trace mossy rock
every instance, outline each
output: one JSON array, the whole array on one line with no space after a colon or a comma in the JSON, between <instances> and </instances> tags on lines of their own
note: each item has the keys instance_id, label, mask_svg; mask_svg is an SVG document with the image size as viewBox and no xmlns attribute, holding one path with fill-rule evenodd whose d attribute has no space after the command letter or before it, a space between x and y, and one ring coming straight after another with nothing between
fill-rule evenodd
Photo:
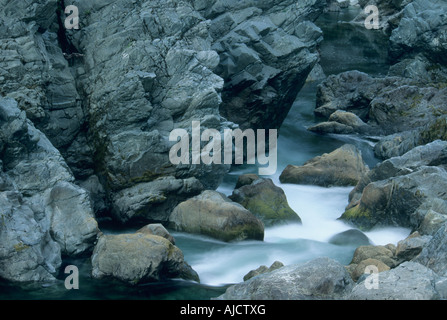
<instances>
[{"instance_id":1,"label":"mossy rock","mask_svg":"<svg viewBox=\"0 0 447 320\"><path fill-rule=\"evenodd\" d=\"M252 181L248 184L239 183L236 185L243 185L235 190L229 198L234 201L240 204L260 219L267 225L277 224L289 222L294 222L301 223L301 220L297 213L289 206L285 193L281 188L275 185L271 179L257 177L256 179L255 175L243 175L239 177L239 181Z\"/></svg>"}]
</instances>

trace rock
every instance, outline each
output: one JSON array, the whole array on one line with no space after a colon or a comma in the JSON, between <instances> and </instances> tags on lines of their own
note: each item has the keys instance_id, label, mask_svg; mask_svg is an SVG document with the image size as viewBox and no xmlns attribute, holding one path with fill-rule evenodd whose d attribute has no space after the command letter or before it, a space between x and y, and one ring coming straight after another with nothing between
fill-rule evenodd
<instances>
[{"instance_id":1,"label":"rock","mask_svg":"<svg viewBox=\"0 0 447 320\"><path fill-rule=\"evenodd\" d=\"M353 280L353 281L357 282L360 279L366 274L368 274L368 271L372 269L371 268L373 265L379 273L385 271L390 270L390 267L381 261L376 259L370 258L358 262L360 263L356 264L350 264L347 269L351 276Z\"/></svg>"},{"instance_id":2,"label":"rock","mask_svg":"<svg viewBox=\"0 0 447 320\"><path fill-rule=\"evenodd\" d=\"M99 238L91 258L92 266L92 277L99 279L112 277L133 285L140 284L146 282L158 281L169 278L182 278L188 280L199 281L198 275L184 260L182 251L163 237L139 232L132 234L104 235Z\"/></svg>"},{"instance_id":3,"label":"rock","mask_svg":"<svg viewBox=\"0 0 447 320\"><path fill-rule=\"evenodd\" d=\"M202 234L225 241L243 240L248 239L263 240L264 234L264 227L261 221L241 205L232 201L222 194L216 191L206 190L199 195L183 202L176 206L169 218L169 226L175 230L184 232Z\"/></svg>"},{"instance_id":4,"label":"rock","mask_svg":"<svg viewBox=\"0 0 447 320\"><path fill-rule=\"evenodd\" d=\"M374 5L378 7L379 13L379 22L378 29L382 30L385 34L391 34L392 30L396 28L399 23L401 18L403 14L402 12L404 8L411 0L388 1L384 0L359 0L359 4L362 9L364 9L369 5ZM373 12L366 12L362 10L353 22L359 24L364 25L366 18Z\"/></svg>"},{"instance_id":5,"label":"rock","mask_svg":"<svg viewBox=\"0 0 447 320\"><path fill-rule=\"evenodd\" d=\"M350 203L341 218L363 228L370 228L375 225L395 225L409 227L417 231L429 210L443 214L447 212L447 208L442 204L444 200L444 193L441 189L444 183L442 177L446 175L444 168L446 143L442 141L436 141L429 144L415 148L401 157L397 157L386 160L368 173L358 184L350 194ZM426 220L425 224L430 224L430 220Z\"/></svg>"},{"instance_id":6,"label":"rock","mask_svg":"<svg viewBox=\"0 0 447 320\"><path fill-rule=\"evenodd\" d=\"M390 40L390 52L392 57L399 58L405 55L418 53L422 53L432 60L439 62L446 65L447 61L445 55L447 51L447 43L445 37L445 32L447 28L447 20L446 15L447 11L447 7L445 3L441 1L432 0L428 1L414 0L403 9L403 16L397 28L392 33Z\"/></svg>"},{"instance_id":7,"label":"rock","mask_svg":"<svg viewBox=\"0 0 447 320\"><path fill-rule=\"evenodd\" d=\"M199 194L203 189L202 185L196 178L180 179L176 179L171 176L160 178L151 182L141 183L129 188L120 191L114 194L112 201L113 201L112 213L115 218L122 223L141 222L147 223L154 222L167 222L172 211L178 203L185 199Z\"/></svg>"},{"instance_id":8,"label":"rock","mask_svg":"<svg viewBox=\"0 0 447 320\"><path fill-rule=\"evenodd\" d=\"M355 146L347 144L332 152L312 159L307 162L302 166L295 166L291 165L287 166L280 176L281 183L307 184L316 185L327 187L334 186L347 186L356 185L358 182L369 170L368 166L364 163L360 152Z\"/></svg>"},{"instance_id":9,"label":"rock","mask_svg":"<svg viewBox=\"0 0 447 320\"><path fill-rule=\"evenodd\" d=\"M264 266L264 265L254 270L252 270L244 276L243 280L246 281L258 275L266 273L271 272L284 266L284 264L278 261L275 261L270 267Z\"/></svg>"},{"instance_id":10,"label":"rock","mask_svg":"<svg viewBox=\"0 0 447 320\"><path fill-rule=\"evenodd\" d=\"M45 213L51 218L51 224L50 231L53 237L61 247L62 254L69 256L76 256L91 253L96 242L100 232L94 216L88 193L83 189L77 186L67 182L58 182L51 190L47 199L46 209Z\"/></svg>"},{"instance_id":11,"label":"rock","mask_svg":"<svg viewBox=\"0 0 447 320\"><path fill-rule=\"evenodd\" d=\"M31 121L27 120L25 111L20 111L15 100L8 98L0 98L0 148L2 152L0 162L0 171L1 199L3 211L1 215L1 235L0 264L2 268L1 277L10 281L35 281L54 280L61 263L61 255L76 256L92 249L98 230L87 192L74 184L74 177L61 155L42 132L35 128Z\"/></svg>"},{"instance_id":12,"label":"rock","mask_svg":"<svg viewBox=\"0 0 447 320\"><path fill-rule=\"evenodd\" d=\"M394 257L394 253L390 249L385 246L380 246L368 245L366 246L359 246L355 251L352 260L350 264L355 264L357 265L364 261L368 259L374 259L379 261L391 268L397 267L397 262Z\"/></svg>"},{"instance_id":13,"label":"rock","mask_svg":"<svg viewBox=\"0 0 447 320\"><path fill-rule=\"evenodd\" d=\"M422 236L416 231L410 235L405 239L398 242L395 255L398 260L403 261L408 261L414 258L419 255L419 254L428 243L432 237L426 235Z\"/></svg>"},{"instance_id":14,"label":"rock","mask_svg":"<svg viewBox=\"0 0 447 320\"><path fill-rule=\"evenodd\" d=\"M371 243L370 239L362 232L360 230L354 229L350 229L343 232L337 234L333 236L329 239L329 243L331 243L337 245L354 245L358 246L363 245L370 245Z\"/></svg>"},{"instance_id":15,"label":"rock","mask_svg":"<svg viewBox=\"0 0 447 320\"><path fill-rule=\"evenodd\" d=\"M357 284L353 287L352 291L347 297L348 300L435 300L440 298L437 288L436 283L440 278L431 270L418 263L412 262L406 262L393 269L369 276L364 281ZM368 288L364 285L369 281L371 285L374 284L372 279L375 275L378 280L378 289Z\"/></svg>"},{"instance_id":16,"label":"rock","mask_svg":"<svg viewBox=\"0 0 447 320\"><path fill-rule=\"evenodd\" d=\"M219 2L202 11L206 18L212 19L210 33L213 39L213 49L220 55L220 62L215 72L225 80L222 96L221 115L244 128L262 129L279 128L310 72L319 59L315 48L321 40L322 31L311 22L321 14L325 5L325 1L313 0L307 1L297 6L293 2L275 1L268 4L252 0L243 2L235 1Z\"/></svg>"},{"instance_id":17,"label":"rock","mask_svg":"<svg viewBox=\"0 0 447 320\"><path fill-rule=\"evenodd\" d=\"M415 261L429 268L438 274L438 275L446 277L447 275L447 257L446 253L447 243L446 236L447 224L444 223L433 236L429 242L425 245L420 253L414 260Z\"/></svg>"},{"instance_id":18,"label":"rock","mask_svg":"<svg viewBox=\"0 0 447 320\"><path fill-rule=\"evenodd\" d=\"M389 135L420 128L420 127L437 120L439 116L444 115L446 111L445 101L447 90L441 83L420 82L419 78L413 79L405 77L391 76L374 78L364 73L356 71L349 71L330 76L318 86L316 107L314 111L316 115L331 120L309 128L320 133L348 133L357 132L362 134ZM342 117L335 115L329 119L337 111L346 111L355 115L360 119L356 119L351 115ZM358 120L362 121L364 125Z\"/></svg>"},{"instance_id":19,"label":"rock","mask_svg":"<svg viewBox=\"0 0 447 320\"><path fill-rule=\"evenodd\" d=\"M17 282L42 281L55 280L56 273L61 264L61 249L58 243L53 240L49 231L49 222L47 217L40 218L35 214L30 206L25 204L20 193L12 191L0 192L0 203L2 210L0 214L0 277L7 280Z\"/></svg>"},{"instance_id":20,"label":"rock","mask_svg":"<svg viewBox=\"0 0 447 320\"><path fill-rule=\"evenodd\" d=\"M238 189L246 185L251 185L252 183L261 178L256 174L243 174L239 176L236 184L235 189Z\"/></svg>"},{"instance_id":21,"label":"rock","mask_svg":"<svg viewBox=\"0 0 447 320\"><path fill-rule=\"evenodd\" d=\"M337 262L331 259L323 257L324 258L318 258L302 265L294 265L286 266L272 272L260 275L242 283L231 286L217 299L224 300L322 300L343 299L352 289L353 283L349 275L343 266Z\"/></svg>"},{"instance_id":22,"label":"rock","mask_svg":"<svg viewBox=\"0 0 447 320\"><path fill-rule=\"evenodd\" d=\"M274 184L271 179L257 177L251 184L246 184L235 189L229 199L240 204L261 220L267 225L289 222L301 222L300 217L292 210L288 204L286 196L283 190L275 185ZM249 181L252 177L251 175L248 177L241 176L241 182L238 181L237 186Z\"/></svg>"},{"instance_id":23,"label":"rock","mask_svg":"<svg viewBox=\"0 0 447 320\"><path fill-rule=\"evenodd\" d=\"M168 232L162 224L149 224L137 230L136 232L140 232L146 234L161 236L169 241L174 245L175 245L175 240L173 236Z\"/></svg>"}]
</instances>

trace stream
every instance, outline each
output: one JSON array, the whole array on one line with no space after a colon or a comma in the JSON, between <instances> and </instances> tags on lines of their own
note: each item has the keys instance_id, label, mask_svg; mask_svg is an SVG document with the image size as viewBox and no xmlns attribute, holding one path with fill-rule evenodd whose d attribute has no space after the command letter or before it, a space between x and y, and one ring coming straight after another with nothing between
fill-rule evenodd
<instances>
[{"instance_id":1,"label":"stream","mask_svg":"<svg viewBox=\"0 0 447 320\"><path fill-rule=\"evenodd\" d=\"M183 251L185 259L200 276L201 283L176 280L130 287L114 280L95 280L90 277L90 259L65 261L63 265L74 264L80 269L79 290L65 290L64 285L64 274L59 275L60 280L55 283L14 286L1 282L0 299L155 299L159 300L208 299L222 294L229 285L243 281L243 276L251 270L263 265L270 266L276 259L286 265L304 263L315 258L325 256L332 258L343 264L350 264L355 247L334 245L327 241L334 235L352 227L338 220L348 203L348 196L353 187L320 188L322 187L283 184L279 183L279 175L288 164L301 165L306 161L323 153L330 152L346 143L352 143L360 149L367 164L372 167L378 162L372 150L374 139L355 135L322 136L310 132L305 129L318 122L313 113L316 101L317 82L310 82L303 87L280 130L280 136L278 140L278 167L276 175L268 177L285 191L290 206L302 218L302 224L292 224L266 228L264 241L245 241L233 243L226 243L206 237L178 232L172 232L178 247ZM358 14L359 8L349 8L337 13L324 13L316 23L324 32L324 40L321 46L321 65L327 75L355 69L374 75L386 74L388 68L387 59L387 40L380 32L342 22L351 20ZM409 234L409 230L402 228L384 228L365 233L375 245L398 242ZM240 173L257 173L257 167L244 165L232 169L218 190L230 196ZM118 232L112 229L102 228L103 233ZM122 233L130 230L118 230Z\"/></svg>"}]
</instances>

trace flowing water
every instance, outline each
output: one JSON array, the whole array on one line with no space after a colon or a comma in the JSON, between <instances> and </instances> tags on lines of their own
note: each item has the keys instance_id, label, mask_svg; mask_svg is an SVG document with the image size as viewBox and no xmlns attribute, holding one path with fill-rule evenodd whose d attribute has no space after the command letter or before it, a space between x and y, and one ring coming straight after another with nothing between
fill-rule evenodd
<instances>
[{"instance_id":1,"label":"flowing water","mask_svg":"<svg viewBox=\"0 0 447 320\"><path fill-rule=\"evenodd\" d=\"M88 259L80 259L63 262L78 266L80 270L79 290L66 290L63 281L66 275L60 274L56 283L18 287L0 283L0 299L206 299L215 297L223 293L228 285L242 281L245 274L261 265L269 266L277 260L285 264L304 263L316 257L327 256L345 264L350 262L356 246L339 246L328 243L330 237L351 227L336 219L343 213L348 201L348 195L352 188L329 188L284 184L279 183L279 175L288 164L300 165L312 158L326 152L330 152L346 143L352 143L362 150L363 157L369 166L373 167L377 162L372 151L373 139L354 135L322 136L310 132L305 129L317 122L312 112L315 107L317 83L308 83L301 91L281 129L278 144L278 173L270 178L285 191L289 204L301 217L303 223L266 228L264 241L245 241L234 243L226 243L202 236L173 232L177 245L183 252L186 260L198 273L201 279L201 284L185 281L171 281L130 287L113 280L94 280L89 276L91 266ZM388 68L385 38L380 32L341 22L351 20L357 13L359 9L349 9L341 12L325 14L316 22L324 32L325 39L321 46L321 64L327 75L355 69L375 75L385 74ZM374 244L396 243L408 235L409 230L402 228L387 228L365 232ZM257 173L256 166L240 166L232 169L218 190L228 195L233 191L238 175L245 173ZM129 231L103 227L102 231L106 233Z\"/></svg>"}]
</instances>

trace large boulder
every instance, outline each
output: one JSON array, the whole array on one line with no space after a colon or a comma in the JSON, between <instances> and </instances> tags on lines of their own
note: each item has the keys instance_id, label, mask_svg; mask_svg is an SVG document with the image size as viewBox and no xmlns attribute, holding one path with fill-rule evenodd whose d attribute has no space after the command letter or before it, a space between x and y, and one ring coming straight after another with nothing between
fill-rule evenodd
<instances>
[{"instance_id":1,"label":"large boulder","mask_svg":"<svg viewBox=\"0 0 447 320\"><path fill-rule=\"evenodd\" d=\"M240 176L237 184L238 188L235 189L229 199L242 205L260 219L267 225L290 222L301 222L301 220L297 213L290 208L285 193L281 188L275 185L271 179L256 177L249 183L243 185L243 181L250 180L251 175L248 177Z\"/></svg>"},{"instance_id":2,"label":"large boulder","mask_svg":"<svg viewBox=\"0 0 447 320\"><path fill-rule=\"evenodd\" d=\"M328 258L318 258L302 265L294 265L286 266L274 271L256 276L242 283L231 286L217 299L224 300L322 300L343 299L351 290L353 286L353 281L345 269L340 263Z\"/></svg>"},{"instance_id":3,"label":"large boulder","mask_svg":"<svg viewBox=\"0 0 447 320\"><path fill-rule=\"evenodd\" d=\"M280 176L281 183L307 184L327 187L334 186L351 186L356 185L359 181L369 170L368 166L364 162L360 152L355 146L347 144L337 149L330 153L319 156L308 161L303 166L298 166L290 165L286 167Z\"/></svg>"},{"instance_id":4,"label":"large boulder","mask_svg":"<svg viewBox=\"0 0 447 320\"><path fill-rule=\"evenodd\" d=\"M370 275L363 281L355 285L351 292L346 298L350 300L436 300L441 298L445 298L445 291L442 287L442 278L437 275L430 269L416 262L406 262L393 269L376 274Z\"/></svg>"},{"instance_id":5,"label":"large boulder","mask_svg":"<svg viewBox=\"0 0 447 320\"><path fill-rule=\"evenodd\" d=\"M185 199L199 194L203 190L203 186L196 178L180 179L176 179L171 176L166 176L150 182L139 183L132 187L124 189L114 194L112 200L112 213L115 219L123 223L147 222L167 222L172 211L178 203Z\"/></svg>"},{"instance_id":6,"label":"large boulder","mask_svg":"<svg viewBox=\"0 0 447 320\"><path fill-rule=\"evenodd\" d=\"M445 222L433 236L426 246L423 247L420 253L414 260L429 268L438 274L445 277L447 276L447 254L446 256L447 240L446 234L447 229L447 225Z\"/></svg>"},{"instance_id":7,"label":"large boulder","mask_svg":"<svg viewBox=\"0 0 447 320\"><path fill-rule=\"evenodd\" d=\"M363 190L362 196L356 205L346 210L341 217L342 220L352 223L357 226L364 229L369 229L375 226L398 226L410 228L417 230L425 216L424 212L418 209L423 205L426 210L435 204L432 200L439 198L443 201L447 200L445 196L447 173L444 169L436 167L424 167L419 170L410 174L369 183Z\"/></svg>"},{"instance_id":8,"label":"large boulder","mask_svg":"<svg viewBox=\"0 0 447 320\"><path fill-rule=\"evenodd\" d=\"M62 181L55 185L51 190L47 199L46 209L46 213L51 219L50 233L60 246L63 254L69 256L75 256L91 252L99 234L98 224L94 217L90 199L87 191L73 184Z\"/></svg>"},{"instance_id":9,"label":"large boulder","mask_svg":"<svg viewBox=\"0 0 447 320\"><path fill-rule=\"evenodd\" d=\"M141 232L130 234L104 235L100 237L91 257L92 267L92 277L99 279L112 277L133 285L148 282L157 281L170 278L182 278L188 280L200 281L198 275L184 260L183 254L179 248L175 246L168 240L162 237Z\"/></svg>"},{"instance_id":10,"label":"large boulder","mask_svg":"<svg viewBox=\"0 0 447 320\"><path fill-rule=\"evenodd\" d=\"M416 147L402 156L389 159L381 163L362 178L355 188L350 192L350 203L341 218L364 228L370 228L376 225L398 225L412 228L426 234L435 231L434 226L443 221L442 217L447 214L447 208L445 202L445 196L442 190L445 186L444 178L446 174L445 170L447 142L438 140L423 146Z\"/></svg>"},{"instance_id":11,"label":"large boulder","mask_svg":"<svg viewBox=\"0 0 447 320\"><path fill-rule=\"evenodd\" d=\"M175 230L205 235L225 241L245 240L246 239L263 240L264 236L264 224L250 212L241 205L232 201L222 194L216 191L206 190L199 195L183 202L176 206L169 218L169 226Z\"/></svg>"}]
</instances>

